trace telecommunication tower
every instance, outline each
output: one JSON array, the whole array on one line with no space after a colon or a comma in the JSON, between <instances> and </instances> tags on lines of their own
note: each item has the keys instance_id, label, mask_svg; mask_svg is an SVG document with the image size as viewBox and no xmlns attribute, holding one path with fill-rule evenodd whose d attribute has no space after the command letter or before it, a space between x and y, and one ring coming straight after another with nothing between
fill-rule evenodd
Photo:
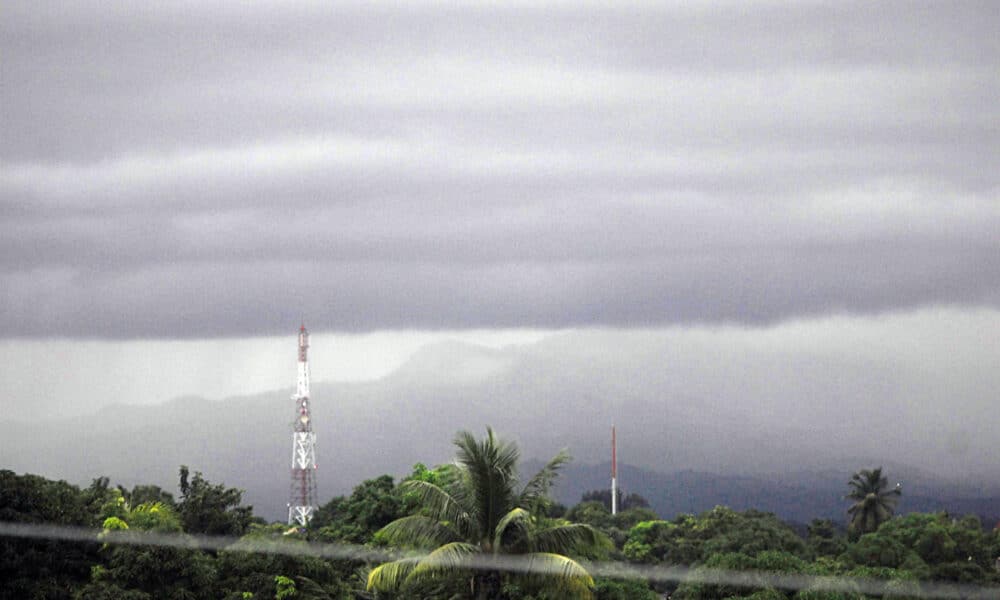
<instances>
[{"instance_id":1,"label":"telecommunication tower","mask_svg":"<svg viewBox=\"0 0 1000 600\"><path fill-rule=\"evenodd\" d=\"M291 397L296 403L296 418L293 428L293 447L288 521L290 525L306 526L316 510L316 488L315 473L316 469L315 442L316 437L311 422L309 382L310 376L308 361L309 333L302 324L298 337L298 368L296 393Z\"/></svg>"}]
</instances>

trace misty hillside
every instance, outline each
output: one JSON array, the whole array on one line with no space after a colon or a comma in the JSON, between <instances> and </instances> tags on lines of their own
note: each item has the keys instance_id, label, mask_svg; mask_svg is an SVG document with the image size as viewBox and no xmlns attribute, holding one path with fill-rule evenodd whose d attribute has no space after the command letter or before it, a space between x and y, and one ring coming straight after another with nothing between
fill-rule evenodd
<instances>
[{"instance_id":1,"label":"misty hillside","mask_svg":"<svg viewBox=\"0 0 1000 600\"><path fill-rule=\"evenodd\" d=\"M977 461L989 463L978 450L979 436L955 450L948 437L923 434L932 424L908 408L906 422L900 418L908 397L900 395L900 404L865 405L865 385L892 385L892 372L874 372L859 362L832 371L809 368L818 359L759 347L748 353L736 339L729 353L710 365L690 361L663 337L638 334L609 338L598 332L563 334L532 345L493 350L457 343L436 344L421 351L395 373L378 381L359 383L313 383L313 414L318 436L318 478L321 500L346 492L360 481L384 473L405 475L416 461L433 464L452 459L451 439L459 428L481 432L487 424L520 443L525 459L546 459L565 446L577 458L564 480L564 501L575 501L584 490L606 485L584 465L607 461L610 423L617 423L621 461L637 466L634 472L623 468L623 485L648 497L664 513L695 510L721 503L773 510L791 518L839 513L844 484L852 469L894 462L919 467L949 498L989 496L992 480L976 478ZM82 482L102 474L122 483L149 482L173 487L180 463L204 472L208 479L247 489L247 499L264 517L281 518L286 503L293 407L290 389L216 401L187 397L152 407L115 406L83 418L0 423L0 467ZM957 400L950 429L977 427ZM770 473L797 473L776 480ZM965 478L961 486L943 476ZM821 478L814 474L823 469L833 469Z\"/></svg>"},{"instance_id":2,"label":"misty hillside","mask_svg":"<svg viewBox=\"0 0 1000 600\"><path fill-rule=\"evenodd\" d=\"M662 473L625 465L619 465L619 486L625 494L637 493L648 500L652 509L667 519L681 513L699 513L718 505L725 505L737 510L755 509L774 513L788 521L807 523L815 518L827 518L844 523L847 502L843 499L851 471L799 472L771 478L713 474L687 470L668 473ZM919 477L906 484L898 509L901 513L947 511L955 515L976 514L992 524L1000 517L1000 495L969 487L955 487L947 482ZM578 503L585 492L609 487L610 463L598 465L569 465L557 483L556 492L559 501L568 506ZM911 469L893 467L890 473L905 473ZM541 467L540 462L529 467Z\"/></svg>"}]
</instances>

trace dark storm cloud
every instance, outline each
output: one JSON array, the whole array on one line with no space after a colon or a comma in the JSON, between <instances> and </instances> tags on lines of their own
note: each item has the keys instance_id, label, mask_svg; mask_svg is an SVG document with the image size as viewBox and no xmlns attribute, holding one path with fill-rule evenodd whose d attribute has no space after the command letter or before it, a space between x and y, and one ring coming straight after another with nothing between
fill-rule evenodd
<instances>
[{"instance_id":1,"label":"dark storm cloud","mask_svg":"<svg viewBox=\"0 0 1000 600\"><path fill-rule=\"evenodd\" d=\"M1000 305L1000 41L1000 20L991 4L800 4L725 2L692 7L564 5L546 9L413 6L399 10L364 6L183 4L113 10L98 4L6 6L0 29L3 86L0 92L0 334L22 336L179 337L273 333L306 314L315 327L357 331L388 327L639 325L684 322L760 322L827 313L884 311L929 304Z\"/></svg>"}]
</instances>

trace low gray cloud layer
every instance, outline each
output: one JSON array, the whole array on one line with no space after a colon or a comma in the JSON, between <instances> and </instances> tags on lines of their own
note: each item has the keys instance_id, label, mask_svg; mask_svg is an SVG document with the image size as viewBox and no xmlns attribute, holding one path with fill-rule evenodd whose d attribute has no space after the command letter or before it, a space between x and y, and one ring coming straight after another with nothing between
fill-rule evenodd
<instances>
[{"instance_id":1,"label":"low gray cloud layer","mask_svg":"<svg viewBox=\"0 0 1000 600\"><path fill-rule=\"evenodd\" d=\"M720 2L688 6L568 4L545 8L412 5L407 8L236 3L153 5L112 9L98 2L46 7L9 2L0 21L0 132L0 336L187 337L276 334L304 315L316 329L641 325L686 322L767 322L805 315L895 310L930 304L1000 305L1000 20L993 4Z\"/></svg>"}]
</instances>

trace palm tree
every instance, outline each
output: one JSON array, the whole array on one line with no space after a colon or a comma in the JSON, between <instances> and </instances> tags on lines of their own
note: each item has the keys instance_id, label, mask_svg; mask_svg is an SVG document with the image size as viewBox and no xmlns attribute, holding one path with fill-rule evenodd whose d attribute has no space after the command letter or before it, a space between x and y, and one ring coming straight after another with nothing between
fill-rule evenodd
<instances>
[{"instance_id":1,"label":"palm tree","mask_svg":"<svg viewBox=\"0 0 1000 600\"><path fill-rule=\"evenodd\" d=\"M609 546L609 539L588 525L547 520L539 515L549 501L548 493L560 467L570 459L563 450L542 469L522 486L518 483L516 470L519 454L516 444L500 441L488 427L486 437L481 442L468 432L460 432L454 440L458 453L454 480L441 486L425 481L411 480L402 484L403 489L415 494L422 509L421 513L401 518L385 526L377 535L391 543L430 550L422 556L382 564L368 573L367 584L368 591L395 592L404 586L432 579L458 575L467 577L470 596L483 599L499 597L504 576L500 569L483 569L481 559L496 560L501 554L518 554L533 571L545 572L547 576L507 575L511 579L519 577L557 590L561 597L590 598L593 580L583 567L563 553L579 549ZM478 557L477 569L470 569L469 560Z\"/></svg>"},{"instance_id":2,"label":"palm tree","mask_svg":"<svg viewBox=\"0 0 1000 600\"><path fill-rule=\"evenodd\" d=\"M862 470L854 475L848 484L851 488L850 492L845 498L854 502L847 512L850 516L849 530L856 535L873 532L884 522L891 518L901 493L901 489L898 483L895 488L888 490L888 479L882 475L882 467L871 470Z\"/></svg>"}]
</instances>

